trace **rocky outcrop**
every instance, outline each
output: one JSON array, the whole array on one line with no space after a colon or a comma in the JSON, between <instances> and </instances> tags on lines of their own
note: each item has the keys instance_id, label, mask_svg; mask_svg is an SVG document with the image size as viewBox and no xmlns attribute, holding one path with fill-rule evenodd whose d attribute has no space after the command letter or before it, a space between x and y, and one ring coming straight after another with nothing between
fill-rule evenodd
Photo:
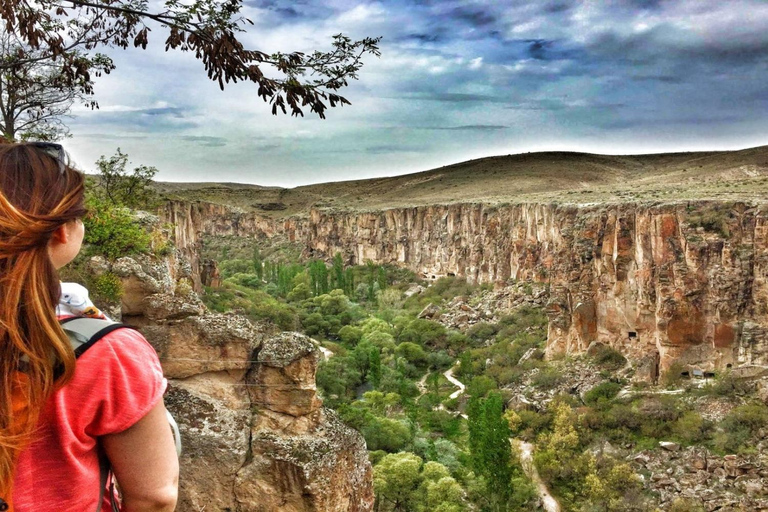
<instances>
[{"instance_id":1,"label":"rocky outcrop","mask_svg":"<svg viewBox=\"0 0 768 512\"><path fill-rule=\"evenodd\" d=\"M549 313L548 355L582 353L595 340L616 347L632 360L649 367L643 372L652 377L670 369L675 362L709 372L743 364L768 365L768 213L765 206L738 203L612 204L588 205L528 204L501 206L466 204L428 206L359 213L312 210L307 216L276 220L218 205L174 202L167 205L165 219L176 224L177 243L191 253L204 235L229 235L255 237L280 237L303 246L306 257L329 257L340 251L349 263L362 263L367 260L404 265L430 279L448 275L462 276L472 281L502 283L511 279L544 283L549 286Z\"/></svg>"},{"instance_id":2,"label":"rocky outcrop","mask_svg":"<svg viewBox=\"0 0 768 512\"><path fill-rule=\"evenodd\" d=\"M194 292L174 282L175 273L167 263L149 258L123 258L114 264L112 271L121 276L126 286L123 309L126 313L124 321L139 328L158 351L169 386L165 402L180 425L184 450L181 457L181 469L179 510L227 510L240 512L371 511L373 506L372 474L364 441L359 433L345 426L332 411L325 409L316 393L315 374L320 352L315 341L296 333L269 334L239 315L208 313Z\"/></svg>"},{"instance_id":3,"label":"rocky outcrop","mask_svg":"<svg viewBox=\"0 0 768 512\"><path fill-rule=\"evenodd\" d=\"M662 508L665 509L678 500L684 500L693 510L694 506L702 507L708 511L718 510L727 511L768 510L768 469L765 455L749 456L740 456L734 455L718 456L703 448L689 447L683 450L676 449L647 450L628 457L639 472L650 475L644 482L644 486L656 496Z\"/></svg>"}]
</instances>

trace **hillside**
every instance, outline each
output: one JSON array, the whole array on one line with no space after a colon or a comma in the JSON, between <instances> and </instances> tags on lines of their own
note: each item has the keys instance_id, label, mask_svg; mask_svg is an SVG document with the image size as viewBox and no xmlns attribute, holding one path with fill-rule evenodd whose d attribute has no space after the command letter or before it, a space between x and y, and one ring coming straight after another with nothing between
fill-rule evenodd
<instances>
[{"instance_id":1,"label":"hillside","mask_svg":"<svg viewBox=\"0 0 768 512\"><path fill-rule=\"evenodd\" d=\"M288 189L284 188L224 183L157 183L158 189L169 198L207 201L260 211L272 216L283 217L307 211L311 207L359 211L395 207L482 201L493 203L547 202L586 203L634 200L714 199L719 200L760 199L768 190L768 145L737 151L682 153L616 156L566 152L544 152L482 158L414 174L386 178L318 184Z\"/></svg>"}]
</instances>

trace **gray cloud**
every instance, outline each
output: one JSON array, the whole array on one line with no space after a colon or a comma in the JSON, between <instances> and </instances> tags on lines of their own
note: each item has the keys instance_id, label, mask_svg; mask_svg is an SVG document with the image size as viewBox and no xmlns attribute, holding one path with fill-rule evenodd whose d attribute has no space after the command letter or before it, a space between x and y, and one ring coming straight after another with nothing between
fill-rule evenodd
<instances>
[{"instance_id":1,"label":"gray cloud","mask_svg":"<svg viewBox=\"0 0 768 512\"><path fill-rule=\"evenodd\" d=\"M226 146L228 141L224 138L220 137L208 136L201 136L188 135L184 136L181 136L180 139L189 142L197 143L199 145L209 147L221 147Z\"/></svg>"},{"instance_id":2,"label":"gray cloud","mask_svg":"<svg viewBox=\"0 0 768 512\"><path fill-rule=\"evenodd\" d=\"M703 2L699 0L597 0L589 3L566 0L534 0L514 3L485 0L394 0L383 2L348 0L248 0L245 5L257 26L250 39L257 48L310 51L327 44L330 35L343 32L355 37L383 35L381 59L368 59L358 81L342 92L354 105L328 112L328 120L273 118L250 84L238 84L221 93L189 54L164 54L161 45L145 52L109 50L119 67L96 84L101 111L78 111L72 126L75 136L68 144L79 161L93 161L118 143L136 160L162 169L160 179L209 179L213 167L222 180L288 185L355 177L416 171L484 155L563 147L597 151L628 147L630 151L735 146L739 140L760 141L768 126L762 115L768 101L768 3L758 0Z\"/></svg>"}]
</instances>

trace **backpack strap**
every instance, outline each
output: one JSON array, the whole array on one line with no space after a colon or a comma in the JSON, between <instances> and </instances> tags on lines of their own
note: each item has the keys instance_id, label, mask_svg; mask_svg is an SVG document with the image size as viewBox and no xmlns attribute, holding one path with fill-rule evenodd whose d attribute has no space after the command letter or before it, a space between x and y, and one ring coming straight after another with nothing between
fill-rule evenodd
<instances>
[{"instance_id":1,"label":"backpack strap","mask_svg":"<svg viewBox=\"0 0 768 512\"><path fill-rule=\"evenodd\" d=\"M103 337L119 328L131 328L110 320L80 317L73 317L59 321L63 329L69 338L77 359ZM100 467L100 486L99 499L96 512L101 512L105 492L110 478L111 468L106 455L102 453L99 457ZM115 500L114 485L114 477L109 487L110 493L110 504L114 512L119 512L119 507Z\"/></svg>"},{"instance_id":2,"label":"backpack strap","mask_svg":"<svg viewBox=\"0 0 768 512\"><path fill-rule=\"evenodd\" d=\"M68 336L77 359L99 340L108 334L115 330L126 327L122 324L110 320L79 317L72 317L60 321L63 329Z\"/></svg>"}]
</instances>

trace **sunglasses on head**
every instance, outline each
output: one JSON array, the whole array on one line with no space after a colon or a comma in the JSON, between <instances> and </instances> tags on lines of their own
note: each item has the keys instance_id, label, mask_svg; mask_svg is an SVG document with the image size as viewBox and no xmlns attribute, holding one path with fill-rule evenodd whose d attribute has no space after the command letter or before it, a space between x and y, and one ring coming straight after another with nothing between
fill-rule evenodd
<instances>
[{"instance_id":1,"label":"sunglasses on head","mask_svg":"<svg viewBox=\"0 0 768 512\"><path fill-rule=\"evenodd\" d=\"M66 154L62 145L56 143L46 142L29 142L28 144L38 149L47 155L57 160L59 167L59 173L64 174L66 163Z\"/></svg>"}]
</instances>

